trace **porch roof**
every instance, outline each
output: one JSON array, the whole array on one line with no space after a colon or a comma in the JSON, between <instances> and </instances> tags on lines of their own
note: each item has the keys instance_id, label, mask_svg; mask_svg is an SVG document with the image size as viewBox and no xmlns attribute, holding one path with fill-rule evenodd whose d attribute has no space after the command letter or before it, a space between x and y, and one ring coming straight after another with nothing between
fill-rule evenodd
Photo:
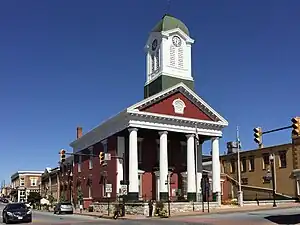
<instances>
[{"instance_id":1,"label":"porch roof","mask_svg":"<svg viewBox=\"0 0 300 225\"><path fill-rule=\"evenodd\" d=\"M213 109L202 99L184 84L180 83L159 93L141 101L125 109L102 123L78 139L69 144L73 149L73 153L87 148L127 128L131 127L149 129L161 131L167 131L184 133L188 134L197 132L198 135L217 137L222 137L222 128L228 126L228 122ZM158 101L176 92L180 92L191 99L198 107L203 109L207 114L214 118L214 121L203 120L177 116L140 111L138 108L142 106L153 104Z\"/></svg>"}]
</instances>

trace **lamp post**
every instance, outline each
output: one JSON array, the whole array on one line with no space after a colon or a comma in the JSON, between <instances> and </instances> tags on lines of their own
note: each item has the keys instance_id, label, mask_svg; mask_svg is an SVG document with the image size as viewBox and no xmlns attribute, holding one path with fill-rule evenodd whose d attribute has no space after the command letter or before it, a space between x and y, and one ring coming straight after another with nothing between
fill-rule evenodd
<instances>
[{"instance_id":1,"label":"lamp post","mask_svg":"<svg viewBox=\"0 0 300 225\"><path fill-rule=\"evenodd\" d=\"M273 207L277 207L276 202L275 184L275 180L274 167L274 154L270 154L269 157L271 169L272 179L272 184L273 200Z\"/></svg>"}]
</instances>

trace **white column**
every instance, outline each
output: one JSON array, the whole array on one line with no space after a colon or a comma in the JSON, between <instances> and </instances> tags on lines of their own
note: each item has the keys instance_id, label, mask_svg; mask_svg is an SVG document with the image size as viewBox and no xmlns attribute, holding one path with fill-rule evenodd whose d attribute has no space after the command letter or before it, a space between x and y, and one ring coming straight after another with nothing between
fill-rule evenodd
<instances>
[{"instance_id":1,"label":"white column","mask_svg":"<svg viewBox=\"0 0 300 225\"><path fill-rule=\"evenodd\" d=\"M134 193L134 195L138 195L134 197L137 198L138 198L139 187L138 186L138 151L137 134L137 130L139 129L134 128L130 128L129 131L129 193Z\"/></svg>"},{"instance_id":2,"label":"white column","mask_svg":"<svg viewBox=\"0 0 300 225\"><path fill-rule=\"evenodd\" d=\"M167 132L165 131L161 132L159 132L160 138L160 149L159 168L159 176L160 182L159 186L160 190L160 194L163 193L165 193L162 195L166 195L168 192L168 186L166 183L168 176L168 145ZM164 198L167 196L162 197L161 195L160 199L163 200L167 200L165 199L161 199Z\"/></svg>"},{"instance_id":3,"label":"white column","mask_svg":"<svg viewBox=\"0 0 300 225\"><path fill-rule=\"evenodd\" d=\"M196 193L196 185L195 166L195 145L194 134L188 134L190 135L186 135L187 139L187 186L188 200L193 201L195 201Z\"/></svg>"},{"instance_id":4,"label":"white column","mask_svg":"<svg viewBox=\"0 0 300 225\"><path fill-rule=\"evenodd\" d=\"M116 188L117 194L121 193L119 192L121 187L120 182L124 179L123 176L123 161L122 159L118 159L116 160L117 166L117 181ZM125 152L125 138L123 137L117 137L117 153L118 157L123 157L123 156Z\"/></svg>"},{"instance_id":5,"label":"white column","mask_svg":"<svg viewBox=\"0 0 300 225\"><path fill-rule=\"evenodd\" d=\"M216 197L217 202L220 204L221 204L221 187L220 180L221 176L220 172L220 168L219 149L219 138L217 137L212 139L212 187L213 193Z\"/></svg>"},{"instance_id":6,"label":"white column","mask_svg":"<svg viewBox=\"0 0 300 225\"><path fill-rule=\"evenodd\" d=\"M18 193L17 198L17 202L20 202L20 190L17 190Z\"/></svg>"},{"instance_id":7,"label":"white column","mask_svg":"<svg viewBox=\"0 0 300 225\"><path fill-rule=\"evenodd\" d=\"M201 192L202 194L201 185L202 173L203 169L202 152L202 142L199 142L198 149L197 153L196 151L197 157L197 175L196 173L197 178L197 182L196 186L197 190L197 201L201 201Z\"/></svg>"}]
</instances>

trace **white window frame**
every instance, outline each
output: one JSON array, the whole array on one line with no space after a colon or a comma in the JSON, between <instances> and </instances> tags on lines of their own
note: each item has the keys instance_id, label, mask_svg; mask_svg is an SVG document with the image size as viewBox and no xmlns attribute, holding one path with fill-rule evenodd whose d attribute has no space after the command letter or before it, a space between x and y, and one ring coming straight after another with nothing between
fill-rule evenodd
<instances>
[{"instance_id":1,"label":"white window frame","mask_svg":"<svg viewBox=\"0 0 300 225\"><path fill-rule=\"evenodd\" d=\"M25 186L25 178L24 177L20 177L20 186L23 186L21 187Z\"/></svg>"},{"instance_id":2,"label":"white window frame","mask_svg":"<svg viewBox=\"0 0 300 225\"><path fill-rule=\"evenodd\" d=\"M81 170L82 157L80 154L78 157L78 160L77 169L80 174Z\"/></svg>"},{"instance_id":3,"label":"white window frame","mask_svg":"<svg viewBox=\"0 0 300 225\"><path fill-rule=\"evenodd\" d=\"M299 197L300 193L300 181L298 177L297 176L296 182L297 194Z\"/></svg>"},{"instance_id":4,"label":"white window frame","mask_svg":"<svg viewBox=\"0 0 300 225\"><path fill-rule=\"evenodd\" d=\"M39 179L35 178L30 178L31 184L31 186L37 186L37 180Z\"/></svg>"},{"instance_id":5,"label":"white window frame","mask_svg":"<svg viewBox=\"0 0 300 225\"><path fill-rule=\"evenodd\" d=\"M143 177L144 171L139 170L138 173L138 178L139 186L138 184L139 188L139 199L143 199L143 185L142 187L143 183Z\"/></svg>"},{"instance_id":6,"label":"white window frame","mask_svg":"<svg viewBox=\"0 0 300 225\"><path fill-rule=\"evenodd\" d=\"M90 186L88 186L88 197L91 198L92 198L92 187Z\"/></svg>"},{"instance_id":7,"label":"white window frame","mask_svg":"<svg viewBox=\"0 0 300 225\"><path fill-rule=\"evenodd\" d=\"M250 156L248 159L248 171L252 172L253 171L255 170L255 157L254 156ZM252 169L252 166L251 161L253 160L253 165L254 165Z\"/></svg>"},{"instance_id":8,"label":"white window frame","mask_svg":"<svg viewBox=\"0 0 300 225\"><path fill-rule=\"evenodd\" d=\"M89 168L90 170L93 169L93 153L94 155L93 147L92 147L90 148L89 149L90 154L89 152L90 155L89 158Z\"/></svg>"},{"instance_id":9,"label":"white window frame","mask_svg":"<svg viewBox=\"0 0 300 225\"><path fill-rule=\"evenodd\" d=\"M138 162L139 164L142 163L142 148L143 138L138 138Z\"/></svg>"}]
</instances>

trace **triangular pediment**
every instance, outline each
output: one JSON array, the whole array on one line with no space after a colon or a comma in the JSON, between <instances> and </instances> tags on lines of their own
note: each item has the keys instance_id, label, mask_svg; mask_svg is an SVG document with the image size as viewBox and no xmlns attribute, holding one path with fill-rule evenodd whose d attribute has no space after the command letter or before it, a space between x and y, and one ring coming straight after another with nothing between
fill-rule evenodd
<instances>
[{"instance_id":1,"label":"triangular pediment","mask_svg":"<svg viewBox=\"0 0 300 225\"><path fill-rule=\"evenodd\" d=\"M176 85L157 94L143 100L132 106L127 109L127 112L144 112L148 114L158 114L162 115L166 117L175 117L189 119L187 118L210 122L216 122L221 125L228 126L228 122L220 115L200 97L196 93L190 89L183 83L180 83Z\"/></svg>"}]
</instances>

